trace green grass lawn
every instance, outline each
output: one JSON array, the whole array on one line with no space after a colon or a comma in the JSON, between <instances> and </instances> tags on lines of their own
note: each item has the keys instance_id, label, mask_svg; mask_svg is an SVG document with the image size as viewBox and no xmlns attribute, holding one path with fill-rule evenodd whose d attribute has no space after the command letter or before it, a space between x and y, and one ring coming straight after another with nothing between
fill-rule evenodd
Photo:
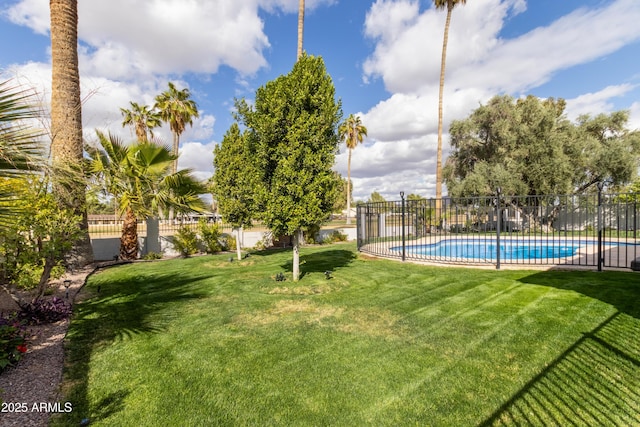
<instances>
[{"instance_id":1,"label":"green grass lawn","mask_svg":"<svg viewBox=\"0 0 640 427\"><path fill-rule=\"evenodd\" d=\"M302 280L294 284L290 279L290 251L261 252L239 262L229 262L229 255L135 264L109 269L92 276L83 292L88 298L77 305L66 342L67 359L62 400L73 403L73 412L56 418L53 425L78 425L84 417L101 426L159 426L268 425L299 426L426 425L430 426L539 425L640 425L640 275L629 272L504 271L429 267L382 260L367 259L356 254L354 243L302 249ZM284 271L289 280L276 283L274 276ZM326 280L324 271L333 270L332 279Z\"/></svg>"}]
</instances>

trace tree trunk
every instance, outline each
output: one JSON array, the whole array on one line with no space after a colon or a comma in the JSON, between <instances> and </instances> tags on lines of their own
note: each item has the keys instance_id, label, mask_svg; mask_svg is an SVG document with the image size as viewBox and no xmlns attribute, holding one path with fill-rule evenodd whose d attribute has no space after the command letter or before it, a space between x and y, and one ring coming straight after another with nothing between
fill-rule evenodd
<instances>
[{"instance_id":1,"label":"tree trunk","mask_svg":"<svg viewBox=\"0 0 640 427\"><path fill-rule=\"evenodd\" d=\"M303 237L302 230L299 229L294 232L293 241L293 265L292 269L293 277L293 281L298 281L300 277L300 259L299 250Z\"/></svg>"},{"instance_id":2,"label":"tree trunk","mask_svg":"<svg viewBox=\"0 0 640 427\"><path fill-rule=\"evenodd\" d=\"M139 246L137 228L137 219L132 210L131 209L127 209L123 224L120 248L120 259L127 260L133 260L138 258Z\"/></svg>"},{"instance_id":3,"label":"tree trunk","mask_svg":"<svg viewBox=\"0 0 640 427\"><path fill-rule=\"evenodd\" d=\"M350 214L351 204L351 200L350 175L350 168L351 162L352 150L353 149L349 148L348 157L348 169L347 190L347 225L351 224L351 218Z\"/></svg>"},{"instance_id":4,"label":"tree trunk","mask_svg":"<svg viewBox=\"0 0 640 427\"><path fill-rule=\"evenodd\" d=\"M83 142L81 108L80 80L78 67L77 36L78 17L77 12L77 0L50 0L52 76L51 115L51 152L54 171L53 182L54 193L62 207L69 208L82 219L78 226L83 231L82 236L74 246L71 255L73 264L85 265L93 261L93 253L88 232L88 228L85 198L86 183L82 169L83 153Z\"/></svg>"},{"instance_id":5,"label":"tree trunk","mask_svg":"<svg viewBox=\"0 0 640 427\"><path fill-rule=\"evenodd\" d=\"M36 294L31 302L34 303L44 296L53 268L56 264L56 260L50 256L45 258L45 264L39 282L37 289L37 293Z\"/></svg>"},{"instance_id":6,"label":"tree trunk","mask_svg":"<svg viewBox=\"0 0 640 427\"><path fill-rule=\"evenodd\" d=\"M240 260L242 259L241 248L241 243L242 227L238 227L236 230L236 243L237 259Z\"/></svg>"},{"instance_id":7,"label":"tree trunk","mask_svg":"<svg viewBox=\"0 0 640 427\"><path fill-rule=\"evenodd\" d=\"M303 48L303 36L304 24L305 4L305 0L299 0L298 28L298 32L297 55L297 61L302 56Z\"/></svg>"},{"instance_id":8,"label":"tree trunk","mask_svg":"<svg viewBox=\"0 0 640 427\"><path fill-rule=\"evenodd\" d=\"M436 224L441 214L442 192L442 182L443 178L442 173L442 144L443 122L443 97L445 76L446 56L448 40L448 35L453 7L451 3L447 6L447 14L444 32L442 53L441 60L441 69L439 87L438 121L437 161L436 162Z\"/></svg>"},{"instance_id":9,"label":"tree trunk","mask_svg":"<svg viewBox=\"0 0 640 427\"><path fill-rule=\"evenodd\" d=\"M175 174L177 171L178 163L179 145L179 141L180 137L179 133L174 131L173 134L173 140L172 153L175 157L172 166L172 174ZM174 210L173 206L169 206L168 218L171 223L173 223L174 217Z\"/></svg>"}]
</instances>

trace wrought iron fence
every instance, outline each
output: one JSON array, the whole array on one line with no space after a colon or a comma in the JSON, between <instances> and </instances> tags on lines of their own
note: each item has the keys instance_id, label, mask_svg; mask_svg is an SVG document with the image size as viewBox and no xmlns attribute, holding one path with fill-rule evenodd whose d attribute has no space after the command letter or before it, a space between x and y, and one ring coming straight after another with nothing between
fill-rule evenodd
<instances>
[{"instance_id":1,"label":"wrought iron fence","mask_svg":"<svg viewBox=\"0 0 640 427\"><path fill-rule=\"evenodd\" d=\"M633 260L640 257L640 217L638 213L639 194L605 194L601 192L577 195L505 196L498 191L491 197L450 198L421 200L405 200L403 192L399 201L367 203L357 207L357 244L360 251L380 256L439 263L492 264L499 269L502 264L541 265L564 265L596 267L600 270L604 267L629 268Z\"/></svg>"}]
</instances>

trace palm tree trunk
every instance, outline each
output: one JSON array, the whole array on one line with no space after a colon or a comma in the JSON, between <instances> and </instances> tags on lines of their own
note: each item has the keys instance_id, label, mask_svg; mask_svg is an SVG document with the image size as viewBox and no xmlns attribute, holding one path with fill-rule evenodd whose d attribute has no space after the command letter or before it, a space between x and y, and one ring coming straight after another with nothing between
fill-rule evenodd
<instances>
[{"instance_id":1,"label":"palm tree trunk","mask_svg":"<svg viewBox=\"0 0 640 427\"><path fill-rule=\"evenodd\" d=\"M297 55L297 61L302 56L303 48L303 36L304 24L305 4L305 0L299 0L298 28L298 32Z\"/></svg>"},{"instance_id":2,"label":"palm tree trunk","mask_svg":"<svg viewBox=\"0 0 640 427\"><path fill-rule=\"evenodd\" d=\"M441 215L442 191L442 144L443 122L443 97L445 76L446 56L448 40L448 35L452 12L454 5L450 2L447 6L447 14L444 32L441 62L441 69L439 87L438 121L438 134L437 151L436 174L436 223Z\"/></svg>"},{"instance_id":3,"label":"palm tree trunk","mask_svg":"<svg viewBox=\"0 0 640 427\"><path fill-rule=\"evenodd\" d=\"M350 217L351 201L350 174L350 168L351 162L352 150L353 149L349 148L348 157L348 169L347 190L347 225L351 224L351 215Z\"/></svg>"},{"instance_id":4,"label":"palm tree trunk","mask_svg":"<svg viewBox=\"0 0 640 427\"><path fill-rule=\"evenodd\" d=\"M78 17L77 10L77 0L50 0L52 71L51 118L51 151L54 174L53 180L54 192L61 206L72 210L74 214L82 218L78 226L83 231L82 236L71 251L71 264L85 265L93 261L93 252L89 236L86 208L86 184L82 170L83 150L80 80L78 65L77 38Z\"/></svg>"},{"instance_id":5,"label":"palm tree trunk","mask_svg":"<svg viewBox=\"0 0 640 427\"><path fill-rule=\"evenodd\" d=\"M127 209L124 220L121 237L120 252L120 259L127 260L133 260L138 258L139 246L137 228L137 218L131 209Z\"/></svg>"},{"instance_id":6,"label":"palm tree trunk","mask_svg":"<svg viewBox=\"0 0 640 427\"><path fill-rule=\"evenodd\" d=\"M179 146L179 142L180 136L178 132L173 132L173 142L172 153L175 157L172 166L172 174L175 174L177 171L178 162ZM174 216L174 210L172 206L169 209L168 217L169 221L173 222Z\"/></svg>"}]
</instances>

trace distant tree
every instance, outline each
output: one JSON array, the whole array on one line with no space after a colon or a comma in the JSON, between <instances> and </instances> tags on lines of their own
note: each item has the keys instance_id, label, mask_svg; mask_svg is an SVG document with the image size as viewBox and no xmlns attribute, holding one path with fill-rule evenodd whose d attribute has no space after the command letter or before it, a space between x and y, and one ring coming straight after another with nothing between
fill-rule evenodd
<instances>
[{"instance_id":1,"label":"distant tree","mask_svg":"<svg viewBox=\"0 0 640 427\"><path fill-rule=\"evenodd\" d=\"M439 86L438 121L438 137L437 148L436 171L436 210L438 216L441 207L443 174L442 155L443 112L443 101L445 74L446 60L448 40L451 18L453 10L458 4L465 5L467 0L432 0L437 10L441 10L446 8L447 12L444 30L443 43L441 59L441 66Z\"/></svg>"},{"instance_id":2,"label":"distant tree","mask_svg":"<svg viewBox=\"0 0 640 427\"><path fill-rule=\"evenodd\" d=\"M338 193L339 182L332 168L338 147L337 127L341 117L341 104L335 100L335 89L322 59L303 54L294 66L291 72L272 81L257 90L253 107L243 100L237 102L238 117L248 129L247 137L254 148L254 158L262 184L256 193L259 203L259 215L266 225L276 234L293 235L293 280L299 280L299 247L302 242L302 231L317 226L328 219Z\"/></svg>"},{"instance_id":3,"label":"distant tree","mask_svg":"<svg viewBox=\"0 0 640 427\"><path fill-rule=\"evenodd\" d=\"M385 198L377 192L374 191L370 196L367 202L371 203L386 202Z\"/></svg>"},{"instance_id":4,"label":"distant tree","mask_svg":"<svg viewBox=\"0 0 640 427\"><path fill-rule=\"evenodd\" d=\"M508 96L497 96L473 112L468 119L453 122L450 129L452 149L445 173L447 186L451 195L455 197L493 194L499 185L504 195L520 195L566 194L584 191L605 180L613 185L628 183L632 179L640 158L640 133L626 129L628 114L624 112L599 115L593 118L582 116L575 125L564 116L565 101L551 99L541 100L532 96L516 100Z\"/></svg>"},{"instance_id":5,"label":"distant tree","mask_svg":"<svg viewBox=\"0 0 640 427\"><path fill-rule=\"evenodd\" d=\"M426 200L426 198L422 196L415 194L411 193L413 194L409 194L406 198L406 200L416 200L414 201Z\"/></svg>"},{"instance_id":6,"label":"distant tree","mask_svg":"<svg viewBox=\"0 0 640 427\"><path fill-rule=\"evenodd\" d=\"M142 142L154 137L153 129L161 126L162 122L160 115L156 110L146 105L142 105L130 101L131 109L120 108L123 118L123 127L129 125L133 127L138 141Z\"/></svg>"},{"instance_id":7,"label":"distant tree","mask_svg":"<svg viewBox=\"0 0 640 427\"><path fill-rule=\"evenodd\" d=\"M168 89L156 97L156 103L153 109L157 109L162 120L169 124L173 137L172 154L175 158L171 171L173 173L177 173L177 161L179 149L180 137L185 130L187 125L192 125L194 118L198 118L199 114L197 104L192 100L190 92L187 88L178 90L172 82L168 82Z\"/></svg>"},{"instance_id":8,"label":"distant tree","mask_svg":"<svg viewBox=\"0 0 640 427\"><path fill-rule=\"evenodd\" d=\"M339 126L339 135L341 140L345 141L348 152L348 160L347 193L350 197L351 191L350 185L351 181L350 174L352 150L357 147L358 144L363 142L364 137L367 136L367 128L362 124L359 116L355 116L352 114ZM349 196L347 199L347 224L351 224L351 218L350 214L351 206L351 201Z\"/></svg>"},{"instance_id":9,"label":"distant tree","mask_svg":"<svg viewBox=\"0 0 640 427\"><path fill-rule=\"evenodd\" d=\"M473 111L467 119L453 122L450 129L452 150L444 172L449 194L454 197L483 196L495 194L496 188L500 187L504 196L522 195L570 194L593 190L598 182L606 182L612 186L623 185L631 180L640 165L640 133L626 129L628 115L625 111L599 115L595 117L583 116L574 124L564 116L565 101L552 99L541 100L532 96L516 100L508 96L496 96L486 104ZM553 208L544 219L546 223L551 223L558 210ZM511 201L517 209L524 200ZM538 203L539 199L533 198L527 203Z\"/></svg>"},{"instance_id":10,"label":"distant tree","mask_svg":"<svg viewBox=\"0 0 640 427\"><path fill-rule=\"evenodd\" d=\"M137 259L139 247L136 221L154 216L161 209L170 207L184 213L204 210L204 204L198 196L206 191L203 185L192 177L189 170L184 170L174 173L170 172L174 159L170 149L152 142L142 142L127 146L115 136L97 132L100 147L87 147L88 158L88 171L103 184L105 191L116 198L119 211L125 215L121 237L120 252L120 259Z\"/></svg>"},{"instance_id":11,"label":"distant tree","mask_svg":"<svg viewBox=\"0 0 640 427\"><path fill-rule=\"evenodd\" d=\"M224 136L222 142L214 148L214 164L213 191L217 196L218 208L226 223L231 224L237 231L236 245L237 257L241 260L241 249L240 228L252 226L252 220L256 214L256 205L255 194L261 184L256 166L252 159L252 154L248 139L240 130L238 125L234 123Z\"/></svg>"},{"instance_id":12,"label":"distant tree","mask_svg":"<svg viewBox=\"0 0 640 427\"><path fill-rule=\"evenodd\" d=\"M337 198L333 208L333 212L341 212L346 209L347 205L347 200L352 200L352 184L347 179L342 177L338 172L335 172L337 178L340 182L339 190L339 194Z\"/></svg>"},{"instance_id":13,"label":"distant tree","mask_svg":"<svg viewBox=\"0 0 640 427\"><path fill-rule=\"evenodd\" d=\"M81 218L78 227L81 231L81 237L75 244L71 255L73 262L82 265L93 262L93 251L89 237L85 198L86 181L82 170L83 156L83 139L80 88L80 80L78 64L78 40L77 36L78 20L78 7L77 0L50 0L50 27L52 70L51 116L51 154L54 173L53 178L54 193L61 207L71 209L75 215Z\"/></svg>"}]
</instances>

